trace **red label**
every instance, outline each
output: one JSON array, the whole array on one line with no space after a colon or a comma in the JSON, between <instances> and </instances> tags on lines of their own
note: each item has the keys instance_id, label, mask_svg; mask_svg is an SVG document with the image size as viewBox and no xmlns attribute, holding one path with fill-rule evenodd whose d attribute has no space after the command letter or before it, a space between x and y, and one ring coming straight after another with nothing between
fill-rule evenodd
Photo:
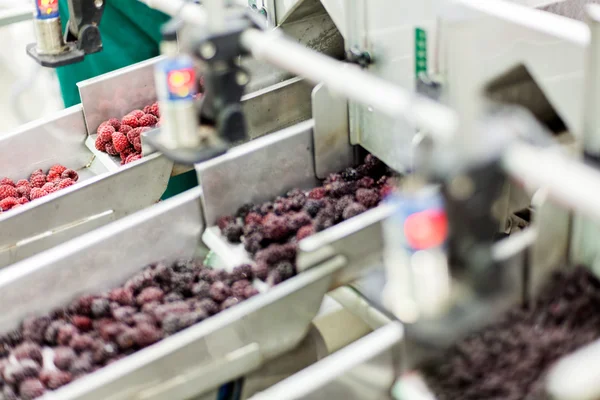
<instances>
[{"instance_id":1,"label":"red label","mask_svg":"<svg viewBox=\"0 0 600 400\"><path fill-rule=\"evenodd\" d=\"M423 250L442 245L445 242L448 235L448 223L446 213L442 210L426 210L411 215L406 218L404 225L404 234L409 245L416 250Z\"/></svg>"},{"instance_id":2,"label":"red label","mask_svg":"<svg viewBox=\"0 0 600 400\"><path fill-rule=\"evenodd\" d=\"M195 93L195 82L196 78L194 68L190 68L186 69L175 70L169 71L167 77L168 87L169 93L173 96L181 98L185 98L189 96L193 96Z\"/></svg>"}]
</instances>

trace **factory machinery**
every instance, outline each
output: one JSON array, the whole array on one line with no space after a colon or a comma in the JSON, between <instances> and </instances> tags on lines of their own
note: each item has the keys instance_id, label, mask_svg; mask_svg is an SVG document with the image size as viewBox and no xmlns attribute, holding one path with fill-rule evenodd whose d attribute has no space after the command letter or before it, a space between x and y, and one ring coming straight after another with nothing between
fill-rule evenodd
<instances>
[{"instance_id":1,"label":"factory machinery","mask_svg":"<svg viewBox=\"0 0 600 400\"><path fill-rule=\"evenodd\" d=\"M280 284L253 282L259 294L44 396L54 399L319 399L323 398L392 399L434 399L416 370L440 357L461 339L500 320L508 309L532 302L553 272L581 263L598 272L600 171L600 127L596 111L600 104L600 8L585 1L489 1L319 0L230 2L142 1L174 17L164 28L163 56L79 83L82 103L0 138L1 174L16 181L58 163L77 170L81 179L74 185L0 215L0 299L0 332L12 331L28 316L45 314L81 295L101 292L121 284L149 263L206 255L212 267L229 271L254 259L242 245L229 242L218 225L220 217L234 214L244 204L270 201L294 188L310 190L333 173L360 163L366 150L403 178L387 202L297 242L296 275ZM69 1L67 32L62 32L56 2L37 3L33 15L38 40L26 50L40 65L55 67L72 63L101 50L102 1ZM600 399L598 343L594 342L558 361L545 375L543 391L554 399ZM160 101L161 127L141 133L142 159L121 166L121 160L97 149L97 131L102 122ZM200 186L158 203L170 178L195 170ZM203 77L204 92L196 99L193 80L183 93L165 84L174 69ZM408 220L420 222L408 232Z\"/></svg>"}]
</instances>

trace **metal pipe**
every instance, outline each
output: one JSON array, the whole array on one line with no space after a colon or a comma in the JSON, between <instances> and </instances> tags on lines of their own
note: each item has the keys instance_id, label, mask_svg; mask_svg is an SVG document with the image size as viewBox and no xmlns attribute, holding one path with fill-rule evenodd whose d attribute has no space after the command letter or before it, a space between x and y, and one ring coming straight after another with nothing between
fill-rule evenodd
<instances>
[{"instance_id":1,"label":"metal pipe","mask_svg":"<svg viewBox=\"0 0 600 400\"><path fill-rule=\"evenodd\" d=\"M436 140L447 142L453 137L458 125L458 117L452 110L424 97L406 91L385 80L378 78L363 71L357 66L341 62L311 50L291 40L287 39L277 31L263 32L253 29L249 29L241 35L241 43L256 59L268 61L274 65L287 70L315 83L323 83L331 90L354 101L364 104L393 118L404 117L417 126L429 132Z\"/></svg>"},{"instance_id":2,"label":"metal pipe","mask_svg":"<svg viewBox=\"0 0 600 400\"><path fill-rule=\"evenodd\" d=\"M586 21L589 27L591 39L587 55L585 78L585 89L583 139L584 150L586 154L595 157L600 157L600 115L597 108L600 107L600 6L591 4L586 7Z\"/></svg>"},{"instance_id":3,"label":"metal pipe","mask_svg":"<svg viewBox=\"0 0 600 400\"><path fill-rule=\"evenodd\" d=\"M13 8L1 11L0 13L0 27L7 26L16 23L32 19L34 9L30 6L24 6L22 7Z\"/></svg>"},{"instance_id":4,"label":"metal pipe","mask_svg":"<svg viewBox=\"0 0 600 400\"><path fill-rule=\"evenodd\" d=\"M600 223L600 185L600 172L578 160L569 158L555 149L543 150L524 143L511 146L505 153L502 159L502 165L508 173L527 187L536 189L545 188L555 201L584 214Z\"/></svg>"}]
</instances>

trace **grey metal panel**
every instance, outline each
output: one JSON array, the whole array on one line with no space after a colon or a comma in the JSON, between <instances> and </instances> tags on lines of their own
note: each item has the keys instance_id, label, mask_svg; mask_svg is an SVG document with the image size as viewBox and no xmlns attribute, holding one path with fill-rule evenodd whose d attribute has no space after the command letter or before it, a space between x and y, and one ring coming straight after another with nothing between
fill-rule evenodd
<instances>
[{"instance_id":1,"label":"grey metal panel","mask_svg":"<svg viewBox=\"0 0 600 400\"><path fill-rule=\"evenodd\" d=\"M312 133L313 121L311 120L255 140L234 148L224 155L196 166L199 181L205 193L203 200L206 222L208 226L214 225L218 217L234 213L241 204L249 202L263 202L273 198L295 187L306 188L314 187L317 183L314 166Z\"/></svg>"}]
</instances>

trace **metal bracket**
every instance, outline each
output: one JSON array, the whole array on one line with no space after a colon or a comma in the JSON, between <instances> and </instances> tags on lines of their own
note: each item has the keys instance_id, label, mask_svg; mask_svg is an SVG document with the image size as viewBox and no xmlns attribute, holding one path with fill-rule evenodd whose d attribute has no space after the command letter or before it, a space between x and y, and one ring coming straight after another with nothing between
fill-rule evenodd
<instances>
[{"instance_id":1,"label":"metal bracket","mask_svg":"<svg viewBox=\"0 0 600 400\"><path fill-rule=\"evenodd\" d=\"M343 98L333 95L322 83L314 88L312 95L312 111L314 122L313 136L314 144L315 172L318 179L325 179L328 174L342 169L347 166L352 164L354 156L353 148L350 144L349 137L348 102Z\"/></svg>"}]
</instances>

